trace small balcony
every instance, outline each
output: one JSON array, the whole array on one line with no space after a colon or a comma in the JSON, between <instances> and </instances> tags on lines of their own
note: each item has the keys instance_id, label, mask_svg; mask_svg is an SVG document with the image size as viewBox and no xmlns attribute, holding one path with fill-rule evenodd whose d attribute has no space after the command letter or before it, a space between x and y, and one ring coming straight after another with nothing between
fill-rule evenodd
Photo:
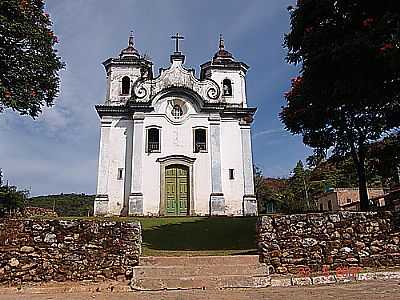
<instances>
[{"instance_id":1,"label":"small balcony","mask_svg":"<svg viewBox=\"0 0 400 300\"><path fill-rule=\"evenodd\" d=\"M160 147L159 142L148 142L148 152L158 152L160 151Z\"/></svg>"},{"instance_id":2,"label":"small balcony","mask_svg":"<svg viewBox=\"0 0 400 300\"><path fill-rule=\"evenodd\" d=\"M205 152L207 151L206 147L206 143L200 142L196 142L195 147L195 152Z\"/></svg>"}]
</instances>

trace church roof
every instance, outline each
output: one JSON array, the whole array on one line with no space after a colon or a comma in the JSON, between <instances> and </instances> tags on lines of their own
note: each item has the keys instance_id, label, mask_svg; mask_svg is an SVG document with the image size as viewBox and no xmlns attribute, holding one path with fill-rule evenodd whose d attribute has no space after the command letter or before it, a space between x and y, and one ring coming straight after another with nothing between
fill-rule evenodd
<instances>
[{"instance_id":1,"label":"church roof","mask_svg":"<svg viewBox=\"0 0 400 300\"><path fill-rule=\"evenodd\" d=\"M242 71L246 73L249 67L248 65L240 61L236 61L231 52L225 49L224 39L220 34L219 45L219 49L213 57L213 59L205 63L200 66L201 68L200 79L204 79L204 78L208 77L207 72L212 69L213 70L217 69L224 70L228 69L231 70L238 70Z\"/></svg>"},{"instance_id":2,"label":"church roof","mask_svg":"<svg viewBox=\"0 0 400 300\"><path fill-rule=\"evenodd\" d=\"M223 61L227 60L230 61L234 61L234 57L233 56L229 51L225 50L224 41L222 34L220 36L219 45L219 49L215 54L213 58L213 60L214 62L219 61Z\"/></svg>"},{"instance_id":3,"label":"church roof","mask_svg":"<svg viewBox=\"0 0 400 300\"><path fill-rule=\"evenodd\" d=\"M133 32L131 31L128 41L128 47L121 50L119 57L109 58L103 62L103 66L104 66L107 72L111 66L120 65L134 65L142 68L148 72L150 78L153 76L152 67L152 63L147 56L141 56L139 52L134 45L134 41Z\"/></svg>"},{"instance_id":4,"label":"church roof","mask_svg":"<svg viewBox=\"0 0 400 300\"><path fill-rule=\"evenodd\" d=\"M120 54L120 57L121 59L126 58L135 58L140 59L140 55L136 48L135 50L133 36L133 32L131 31L128 42L128 47L122 50Z\"/></svg>"}]
</instances>

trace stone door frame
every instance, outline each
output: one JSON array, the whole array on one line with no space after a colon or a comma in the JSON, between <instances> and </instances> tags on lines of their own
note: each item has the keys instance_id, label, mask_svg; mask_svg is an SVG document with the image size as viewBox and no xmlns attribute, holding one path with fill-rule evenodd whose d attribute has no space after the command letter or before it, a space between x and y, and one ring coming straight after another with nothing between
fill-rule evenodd
<instances>
[{"instance_id":1,"label":"stone door frame","mask_svg":"<svg viewBox=\"0 0 400 300\"><path fill-rule=\"evenodd\" d=\"M156 159L160 164L160 193L159 216L166 216L166 211L165 207L166 203L165 174L166 168L172 165L180 165L184 166L188 168L188 186L189 190L188 197L188 212L190 216L195 215L194 204L194 189L193 170L193 166L196 158L192 158L182 155L172 155Z\"/></svg>"}]
</instances>

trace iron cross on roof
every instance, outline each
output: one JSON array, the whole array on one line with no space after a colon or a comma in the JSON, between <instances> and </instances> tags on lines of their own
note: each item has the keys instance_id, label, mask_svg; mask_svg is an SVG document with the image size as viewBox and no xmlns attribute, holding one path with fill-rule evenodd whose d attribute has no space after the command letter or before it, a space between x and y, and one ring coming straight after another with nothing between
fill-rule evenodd
<instances>
[{"instance_id":1,"label":"iron cross on roof","mask_svg":"<svg viewBox=\"0 0 400 300\"><path fill-rule=\"evenodd\" d=\"M184 38L184 37L179 35L179 33L175 33L177 34L173 36L171 36L171 39L175 39L175 53L180 53L179 48L179 40L183 40Z\"/></svg>"}]
</instances>

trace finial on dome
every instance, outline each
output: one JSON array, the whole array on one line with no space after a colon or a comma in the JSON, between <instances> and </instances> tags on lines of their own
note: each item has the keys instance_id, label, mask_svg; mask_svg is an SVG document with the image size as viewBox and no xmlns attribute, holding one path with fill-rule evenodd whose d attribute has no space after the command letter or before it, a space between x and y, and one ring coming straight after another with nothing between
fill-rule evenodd
<instances>
[{"instance_id":1,"label":"finial on dome","mask_svg":"<svg viewBox=\"0 0 400 300\"><path fill-rule=\"evenodd\" d=\"M220 34L219 45L219 49L222 50L224 49L224 41L223 36L224 35Z\"/></svg>"},{"instance_id":2,"label":"finial on dome","mask_svg":"<svg viewBox=\"0 0 400 300\"><path fill-rule=\"evenodd\" d=\"M130 31L130 34L128 42L128 46L129 46L133 47L134 45L134 40L133 31Z\"/></svg>"},{"instance_id":3,"label":"finial on dome","mask_svg":"<svg viewBox=\"0 0 400 300\"><path fill-rule=\"evenodd\" d=\"M120 54L121 59L122 58L129 57L140 58L140 56L137 50L135 49L134 44L134 40L133 31L130 31L130 35L128 41L128 47L122 50Z\"/></svg>"},{"instance_id":4,"label":"finial on dome","mask_svg":"<svg viewBox=\"0 0 400 300\"><path fill-rule=\"evenodd\" d=\"M222 34L220 34L219 41L219 50L215 54L213 60L214 61L226 61L228 60L233 61L234 59L231 53L225 49L224 39Z\"/></svg>"}]
</instances>

